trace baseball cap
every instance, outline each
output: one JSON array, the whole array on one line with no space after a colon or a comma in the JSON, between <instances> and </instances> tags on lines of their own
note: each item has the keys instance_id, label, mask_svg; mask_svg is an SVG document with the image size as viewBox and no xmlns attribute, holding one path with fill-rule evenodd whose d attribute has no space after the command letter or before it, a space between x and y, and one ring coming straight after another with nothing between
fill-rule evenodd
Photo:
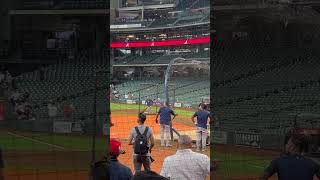
<instances>
[{"instance_id":1,"label":"baseball cap","mask_svg":"<svg viewBox=\"0 0 320 180\"><path fill-rule=\"evenodd\" d=\"M110 139L110 155L113 156L117 156L121 154L124 154L125 152L126 151L122 150L121 146L121 142L115 139Z\"/></svg>"}]
</instances>

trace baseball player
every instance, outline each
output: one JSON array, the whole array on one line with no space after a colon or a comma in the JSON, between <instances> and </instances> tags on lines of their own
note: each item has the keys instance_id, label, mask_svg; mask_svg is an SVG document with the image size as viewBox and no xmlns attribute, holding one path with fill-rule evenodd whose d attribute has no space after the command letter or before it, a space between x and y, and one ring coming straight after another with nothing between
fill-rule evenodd
<instances>
[{"instance_id":1,"label":"baseball player","mask_svg":"<svg viewBox=\"0 0 320 180\"><path fill-rule=\"evenodd\" d=\"M207 110L208 108L208 106L204 104L201 104L198 111L191 117L192 122L195 124L196 124L196 141L197 151L200 151L201 148L203 152L204 150L205 152L206 143L207 145L208 131L208 125L211 120L209 111ZM195 122L195 118L197 117L197 122Z\"/></svg>"},{"instance_id":2,"label":"baseball player","mask_svg":"<svg viewBox=\"0 0 320 180\"><path fill-rule=\"evenodd\" d=\"M172 133L172 120L178 115L174 113L174 111L169 107L168 103L164 103L162 107L159 110L156 117L156 123L158 123L158 118L160 115L160 130L161 142L161 146L171 147L173 145L171 144L172 136L170 139L170 135L173 136ZM166 134L166 146L164 143L164 134ZM173 115L173 119L172 117Z\"/></svg>"}]
</instances>

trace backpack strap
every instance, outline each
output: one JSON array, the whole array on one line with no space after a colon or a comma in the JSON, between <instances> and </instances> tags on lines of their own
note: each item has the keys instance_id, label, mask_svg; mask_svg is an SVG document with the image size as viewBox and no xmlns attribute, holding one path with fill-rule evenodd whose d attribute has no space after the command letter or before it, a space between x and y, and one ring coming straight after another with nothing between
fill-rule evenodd
<instances>
[{"instance_id":1,"label":"backpack strap","mask_svg":"<svg viewBox=\"0 0 320 180\"><path fill-rule=\"evenodd\" d=\"M144 133L142 134L145 136L147 136L148 129L148 125L145 129Z\"/></svg>"},{"instance_id":2,"label":"backpack strap","mask_svg":"<svg viewBox=\"0 0 320 180\"><path fill-rule=\"evenodd\" d=\"M135 130L138 136L141 136L141 134L137 126L136 125Z\"/></svg>"}]
</instances>

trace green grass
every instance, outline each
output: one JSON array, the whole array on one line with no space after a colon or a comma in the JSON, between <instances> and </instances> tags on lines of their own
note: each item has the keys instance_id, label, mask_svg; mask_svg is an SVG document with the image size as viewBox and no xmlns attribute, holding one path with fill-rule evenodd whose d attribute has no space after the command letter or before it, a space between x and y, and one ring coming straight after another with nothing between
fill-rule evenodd
<instances>
[{"instance_id":1,"label":"green grass","mask_svg":"<svg viewBox=\"0 0 320 180\"><path fill-rule=\"evenodd\" d=\"M216 173L228 177L237 177L260 176L266 166L270 163L271 159L254 156L240 154L217 152L212 152L211 159L215 159L219 161L219 167ZM91 150L92 140L90 136L70 135L47 134L43 133L23 133L19 132L17 133L42 142L64 147L68 151L76 150L77 151L85 151L89 152ZM35 142L10 135L5 132L0 132L0 144L4 151L46 151L59 150L44 144ZM71 171L76 169L81 170L87 169L88 164L74 164L73 168L67 165L45 164L39 164L35 163L30 163L27 167L23 164L16 164L12 165L8 164L7 170L11 171L18 170L31 170L38 169L39 171L62 170L69 170ZM139 110L139 105L132 105L111 103L111 111L119 111L123 110L123 112L118 112L116 113L132 115ZM193 115L193 112L188 110L175 108L175 112L179 115L177 119L178 120L189 122L189 118ZM106 143L106 139L102 138L97 140L97 152L105 152L108 147ZM152 108L155 113L157 108ZM146 108L142 104L141 109ZM131 111L126 113L126 109Z\"/></svg>"},{"instance_id":2,"label":"green grass","mask_svg":"<svg viewBox=\"0 0 320 180\"><path fill-rule=\"evenodd\" d=\"M213 152L211 156L211 159L218 160L219 164L218 169L216 173L220 175L222 175L226 177L234 177L249 176L256 177L261 175L263 171L269 164L271 160L271 158L261 157L248 155L238 154L225 153L217 152Z\"/></svg>"},{"instance_id":3,"label":"green grass","mask_svg":"<svg viewBox=\"0 0 320 180\"><path fill-rule=\"evenodd\" d=\"M29 150L38 151L51 150L55 148L50 145L56 145L62 147L66 150L85 151L90 151L92 143L92 138L88 136L81 136L59 135L53 134L53 135L41 133L28 133L22 132L16 133L40 142L36 142L31 140L18 137L11 135L5 132L0 132L0 143L4 150L31 151ZM97 151L101 151L106 149L106 139L100 138L96 140L96 145ZM51 144L47 145L44 143Z\"/></svg>"},{"instance_id":4,"label":"green grass","mask_svg":"<svg viewBox=\"0 0 320 180\"><path fill-rule=\"evenodd\" d=\"M125 104L111 103L111 112L114 111L124 111L120 113L126 113L126 110L135 111L136 111L137 114L139 111L139 105L135 104ZM195 113L191 110L187 110L180 108L175 108L174 111L180 116L178 117L189 118ZM140 106L140 111L143 111L146 107L147 106L141 105ZM160 108L152 107L152 112L156 113L157 109L159 109ZM133 112L129 112L129 114L133 114Z\"/></svg>"}]
</instances>

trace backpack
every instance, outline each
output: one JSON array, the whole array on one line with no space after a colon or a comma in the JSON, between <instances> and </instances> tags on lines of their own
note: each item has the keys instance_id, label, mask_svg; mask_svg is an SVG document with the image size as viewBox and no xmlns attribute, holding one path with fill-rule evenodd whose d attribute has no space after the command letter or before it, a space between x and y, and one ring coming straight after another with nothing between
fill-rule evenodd
<instances>
[{"instance_id":1,"label":"backpack","mask_svg":"<svg viewBox=\"0 0 320 180\"><path fill-rule=\"evenodd\" d=\"M137 135L135 139L134 146L134 153L136 154L143 155L147 154L149 149L148 145L148 141L147 134L149 128L147 127L146 127L144 132L142 135L140 132L138 128L139 127L135 127L135 128Z\"/></svg>"}]
</instances>

